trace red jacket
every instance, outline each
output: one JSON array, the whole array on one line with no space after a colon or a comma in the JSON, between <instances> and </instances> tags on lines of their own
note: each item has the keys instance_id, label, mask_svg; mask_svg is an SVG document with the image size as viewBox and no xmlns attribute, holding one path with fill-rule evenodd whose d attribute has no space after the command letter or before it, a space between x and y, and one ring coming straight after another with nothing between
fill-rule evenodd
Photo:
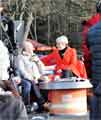
<instances>
[{"instance_id":1,"label":"red jacket","mask_svg":"<svg viewBox=\"0 0 101 120\"><path fill-rule=\"evenodd\" d=\"M45 65L49 65L47 63L52 60L56 65L56 72L59 70L64 70L65 69L72 70L73 73L79 77L82 77L87 78L87 76L80 73L84 73L82 72L84 71L80 72L82 71L80 70L84 70L84 66L83 63L81 66L81 62L77 59L77 54L75 49L73 48L67 47L69 48L65 51L63 59L62 57L61 59L58 49L54 50L53 52L42 59L43 62L47 64ZM83 66L83 69L80 68L82 68ZM84 74L86 73L85 71Z\"/></svg>"},{"instance_id":2,"label":"red jacket","mask_svg":"<svg viewBox=\"0 0 101 120\"><path fill-rule=\"evenodd\" d=\"M90 28L91 27L97 23L98 23L100 19L100 15L99 14L95 14L97 15L91 16L93 17L89 19L83 27L82 37L83 39L82 43L82 47L84 58L84 62L86 67L87 73L90 78L91 75L91 69L90 71L91 65L91 55L89 49L87 45L87 34Z\"/></svg>"}]
</instances>

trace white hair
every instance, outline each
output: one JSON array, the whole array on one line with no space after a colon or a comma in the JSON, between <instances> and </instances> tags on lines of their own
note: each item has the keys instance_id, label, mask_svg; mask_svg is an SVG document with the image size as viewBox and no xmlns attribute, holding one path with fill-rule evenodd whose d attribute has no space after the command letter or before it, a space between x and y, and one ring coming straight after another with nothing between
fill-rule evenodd
<instances>
[{"instance_id":1,"label":"white hair","mask_svg":"<svg viewBox=\"0 0 101 120\"><path fill-rule=\"evenodd\" d=\"M8 80L9 77L8 68L10 65L9 55L7 47L4 45L4 44L0 39L0 80Z\"/></svg>"},{"instance_id":2,"label":"white hair","mask_svg":"<svg viewBox=\"0 0 101 120\"><path fill-rule=\"evenodd\" d=\"M64 42L64 43L68 44L68 38L65 36L63 35L61 36L56 39L56 43Z\"/></svg>"}]
</instances>

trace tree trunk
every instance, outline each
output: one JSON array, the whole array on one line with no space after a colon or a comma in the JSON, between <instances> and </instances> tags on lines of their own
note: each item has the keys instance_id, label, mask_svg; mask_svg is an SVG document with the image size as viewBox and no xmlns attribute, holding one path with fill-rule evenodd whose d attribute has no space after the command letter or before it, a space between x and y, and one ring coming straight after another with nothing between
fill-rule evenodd
<instances>
[{"instance_id":1,"label":"tree trunk","mask_svg":"<svg viewBox=\"0 0 101 120\"><path fill-rule=\"evenodd\" d=\"M36 24L36 10L35 12L35 16L34 25L34 29L35 39L37 42L37 33L36 30L37 32L36 27L37 27Z\"/></svg>"},{"instance_id":2,"label":"tree trunk","mask_svg":"<svg viewBox=\"0 0 101 120\"><path fill-rule=\"evenodd\" d=\"M28 35L30 30L30 26L31 26L33 20L33 16L32 13L31 13L28 19L27 24L25 28L25 31L23 41L26 40L27 40Z\"/></svg>"}]
</instances>

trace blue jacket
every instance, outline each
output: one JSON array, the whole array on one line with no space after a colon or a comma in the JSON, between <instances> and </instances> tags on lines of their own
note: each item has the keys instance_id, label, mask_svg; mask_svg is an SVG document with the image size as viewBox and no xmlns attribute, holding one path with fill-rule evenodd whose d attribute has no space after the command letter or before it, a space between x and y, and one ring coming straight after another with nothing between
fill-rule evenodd
<instances>
[{"instance_id":1,"label":"blue jacket","mask_svg":"<svg viewBox=\"0 0 101 120\"><path fill-rule=\"evenodd\" d=\"M88 41L87 39L88 46L90 50L91 54L91 59L92 63L91 67L92 73L92 82L94 86L95 87L99 86L98 85L101 81L101 22L98 22L97 24L90 28L90 29L88 33Z\"/></svg>"}]
</instances>

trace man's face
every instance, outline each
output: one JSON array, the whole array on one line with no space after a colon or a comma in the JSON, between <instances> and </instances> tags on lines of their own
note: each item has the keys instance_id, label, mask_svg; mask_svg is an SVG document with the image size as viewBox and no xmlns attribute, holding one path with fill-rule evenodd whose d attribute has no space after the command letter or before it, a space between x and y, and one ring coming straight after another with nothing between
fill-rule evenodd
<instances>
[{"instance_id":1,"label":"man's face","mask_svg":"<svg viewBox=\"0 0 101 120\"><path fill-rule=\"evenodd\" d=\"M64 42L58 42L57 41L56 46L58 50L62 50L67 47L67 44Z\"/></svg>"},{"instance_id":2,"label":"man's face","mask_svg":"<svg viewBox=\"0 0 101 120\"><path fill-rule=\"evenodd\" d=\"M25 50L28 54L29 52L29 55L32 55L33 53L33 46L30 42L26 42L25 45Z\"/></svg>"}]
</instances>

